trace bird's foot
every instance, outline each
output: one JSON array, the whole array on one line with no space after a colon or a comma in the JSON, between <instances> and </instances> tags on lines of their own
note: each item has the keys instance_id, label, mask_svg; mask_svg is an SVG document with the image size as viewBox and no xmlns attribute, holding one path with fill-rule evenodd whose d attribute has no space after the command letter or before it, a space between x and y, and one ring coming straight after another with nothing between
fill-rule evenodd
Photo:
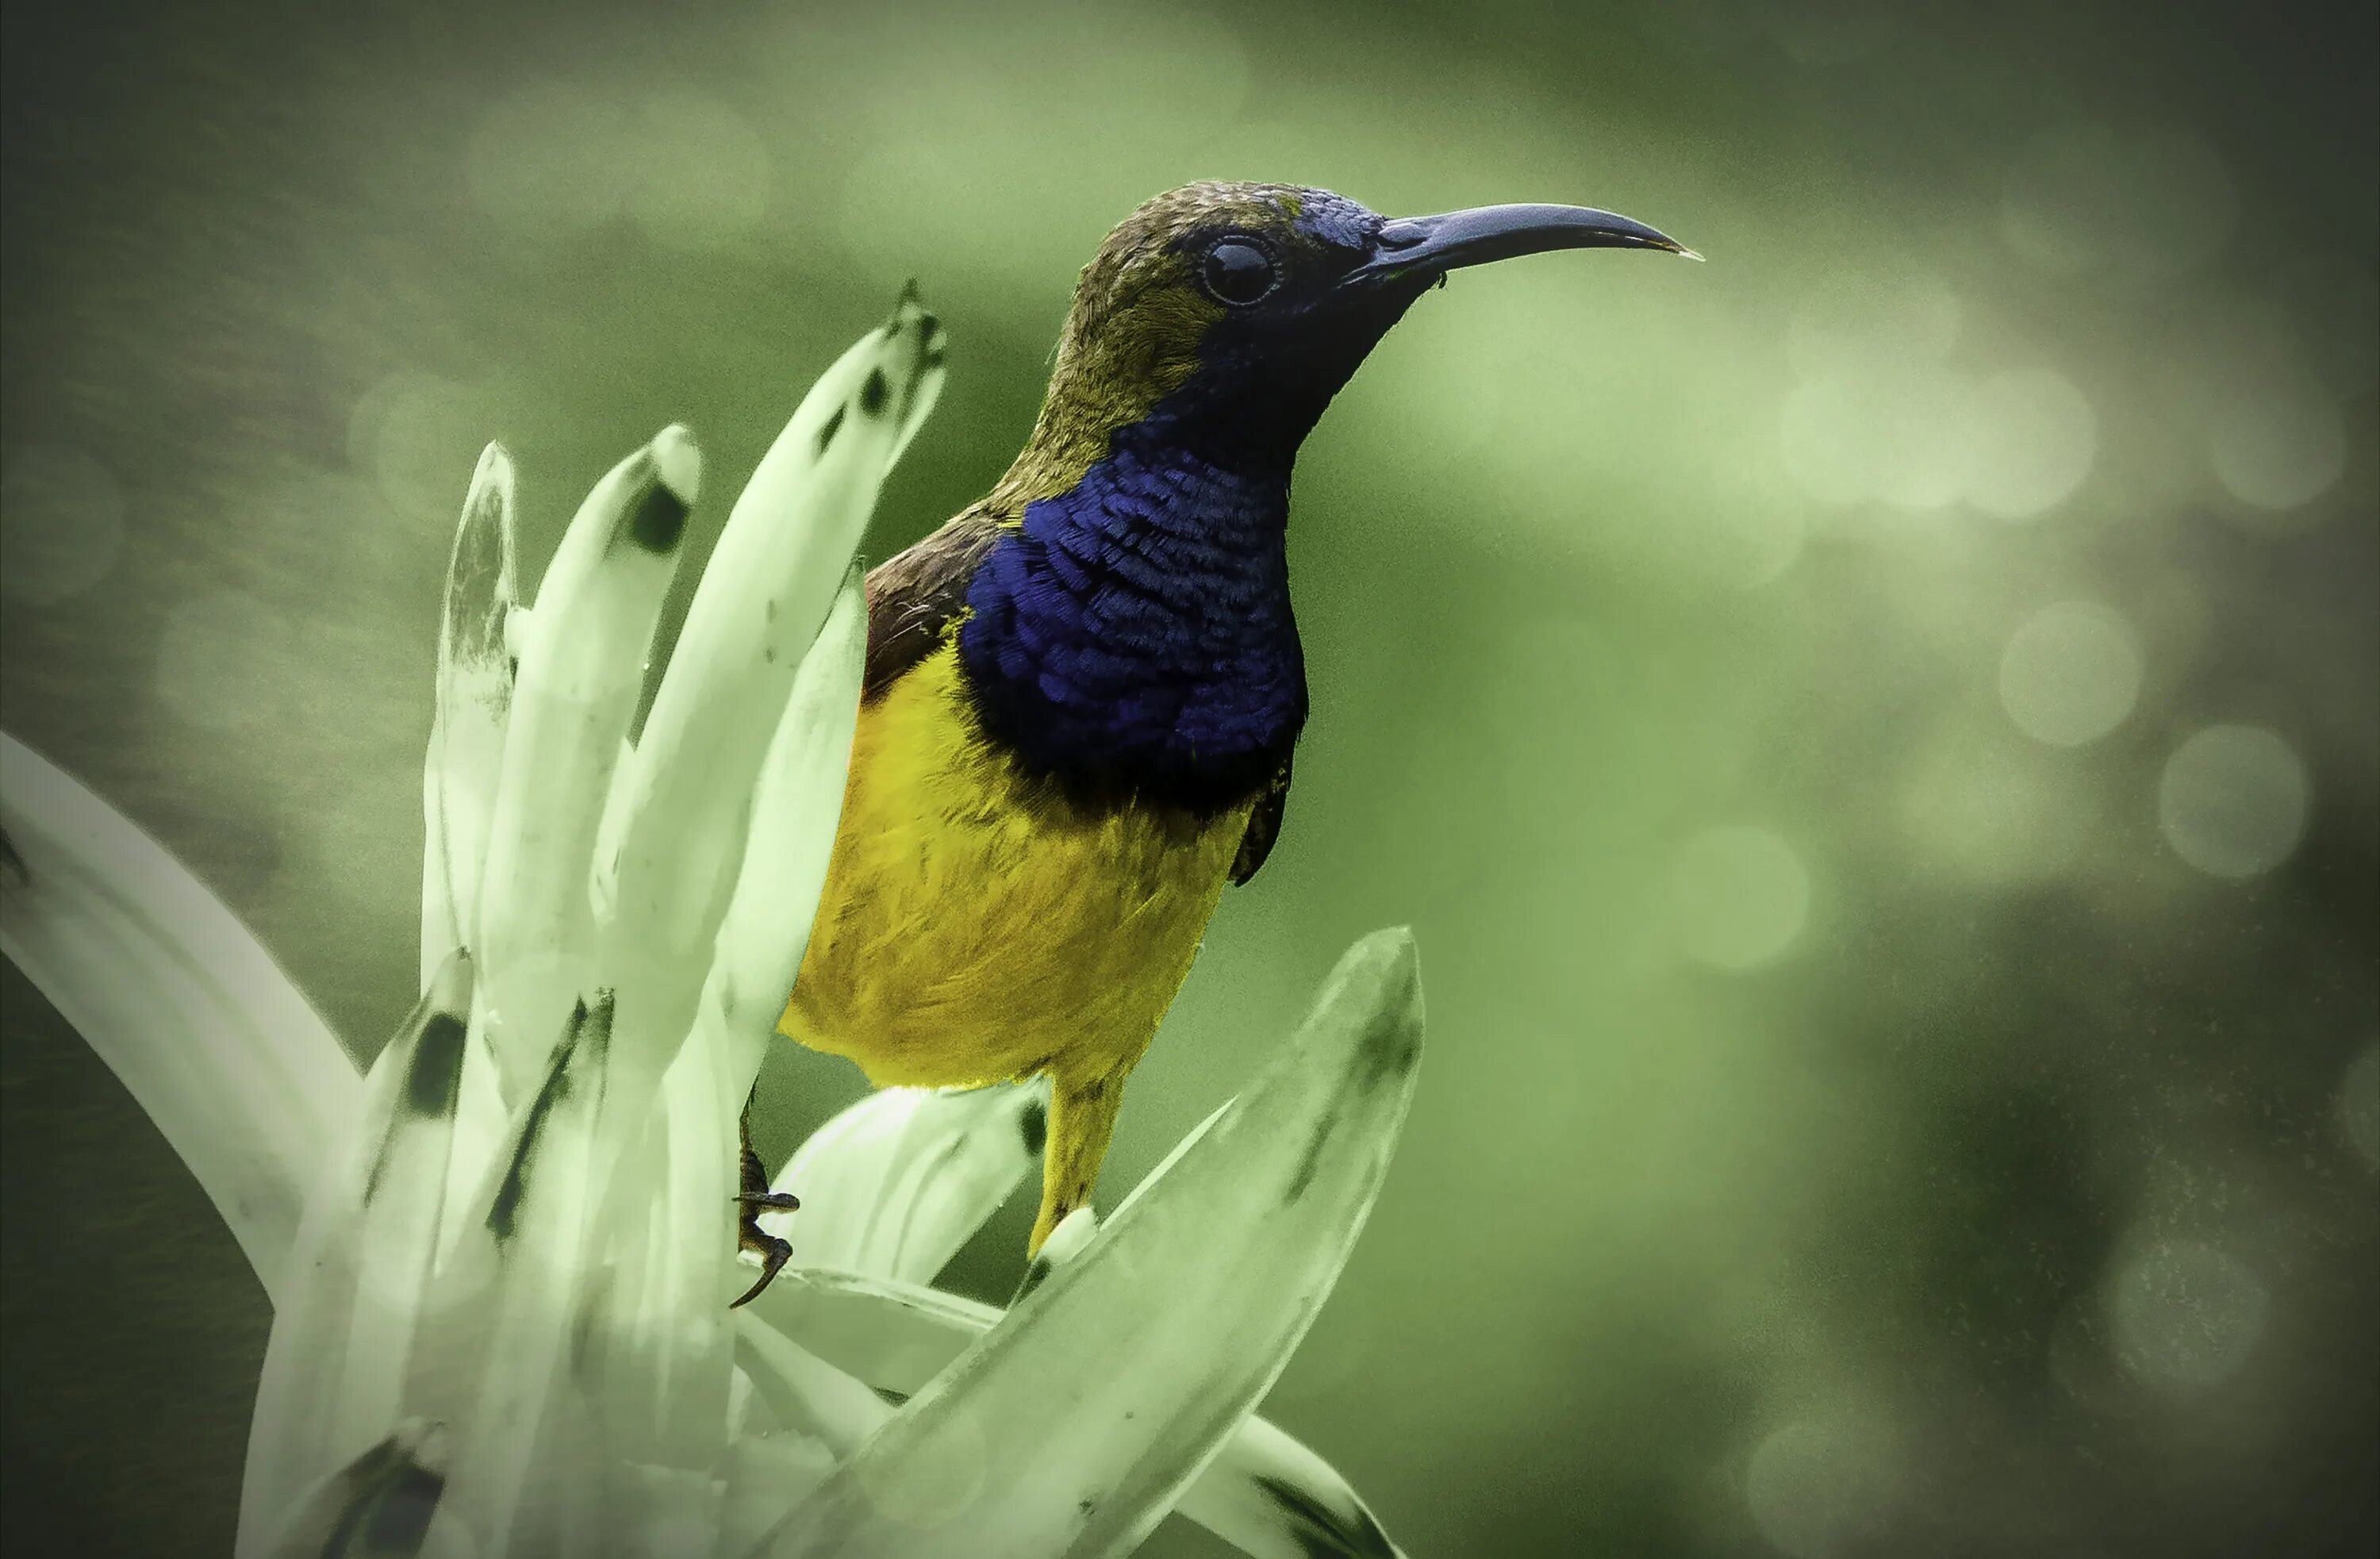
<instances>
[{"instance_id":1,"label":"bird's foot","mask_svg":"<svg viewBox=\"0 0 2380 1559\"><path fill-rule=\"evenodd\" d=\"M759 1277L730 1308L739 1308L754 1299L771 1284L791 1256L791 1247L784 1239L763 1231L757 1221L763 1212L797 1212L799 1200L793 1194L764 1189L741 1191L734 1200L741 1209L738 1226L740 1249L759 1255L763 1266Z\"/></svg>"},{"instance_id":2,"label":"bird's foot","mask_svg":"<svg viewBox=\"0 0 2380 1559\"><path fill-rule=\"evenodd\" d=\"M734 1200L739 1208L738 1230L739 1250L753 1252L760 1258L762 1268L759 1277L730 1308L741 1308L767 1289L791 1257L791 1247L786 1241L761 1229L757 1219L764 1212L797 1212L801 1203L795 1195L771 1189L764 1163L752 1146L748 1128L748 1099L745 1117L739 1124L740 1150L740 1190Z\"/></svg>"}]
</instances>

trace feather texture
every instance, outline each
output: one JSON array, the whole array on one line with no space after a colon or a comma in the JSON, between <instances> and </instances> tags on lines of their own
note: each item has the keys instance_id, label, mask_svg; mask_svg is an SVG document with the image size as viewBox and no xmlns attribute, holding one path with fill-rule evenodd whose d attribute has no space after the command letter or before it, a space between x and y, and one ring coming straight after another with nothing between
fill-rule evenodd
<instances>
[{"instance_id":1,"label":"feather texture","mask_svg":"<svg viewBox=\"0 0 2380 1559\"><path fill-rule=\"evenodd\" d=\"M1244 807L1278 773L1307 715L1303 658L1291 607L1285 551L1286 477L1239 472L1168 441L1161 420L1118 433L1114 450L1066 493L1036 501L987 550L968 586L957 644L980 725L1030 773L1055 780L1071 799L1094 808L1129 803L1177 807L1209 815Z\"/></svg>"}]
</instances>

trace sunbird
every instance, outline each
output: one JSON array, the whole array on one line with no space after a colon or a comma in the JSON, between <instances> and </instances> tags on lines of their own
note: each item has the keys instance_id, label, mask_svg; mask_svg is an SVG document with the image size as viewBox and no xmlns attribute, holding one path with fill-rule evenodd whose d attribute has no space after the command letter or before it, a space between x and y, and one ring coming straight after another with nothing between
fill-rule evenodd
<instances>
[{"instance_id":1,"label":"sunbird","mask_svg":"<svg viewBox=\"0 0 2380 1559\"><path fill-rule=\"evenodd\" d=\"M1699 257L1656 229L1604 210L1549 204L1500 205L1390 219L1329 190L1276 184L1201 181L1151 198L1113 228L1080 275L1042 406L1024 449L984 497L866 576L868 642L846 795L817 920L779 1029L808 1047L854 1059L874 1085L968 1086L1049 1076L1042 1194L1027 1255L1091 1195L1130 1073L1182 985L1223 887L1252 879L1278 839L1308 699L1284 548L1293 464L1301 443L1369 351L1416 299L1455 268L1567 247L1643 249ZM763 1258L763 1288L788 1254L754 1214L792 1199L771 1196L746 1139L743 1244Z\"/></svg>"}]
</instances>

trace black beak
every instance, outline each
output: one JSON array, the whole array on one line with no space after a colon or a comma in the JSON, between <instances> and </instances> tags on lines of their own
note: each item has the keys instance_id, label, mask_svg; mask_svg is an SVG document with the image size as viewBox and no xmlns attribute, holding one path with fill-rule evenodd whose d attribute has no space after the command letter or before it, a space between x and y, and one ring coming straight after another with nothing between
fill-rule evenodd
<instances>
[{"instance_id":1,"label":"black beak","mask_svg":"<svg viewBox=\"0 0 2380 1559\"><path fill-rule=\"evenodd\" d=\"M1375 238L1372 255L1342 279L1342 286L1366 287L1403 279L1427 282L1452 269L1560 249L1611 247L1658 250L1699 261L1702 256L1655 229L1616 213L1597 209L1548 204L1504 204L1387 221Z\"/></svg>"}]
</instances>

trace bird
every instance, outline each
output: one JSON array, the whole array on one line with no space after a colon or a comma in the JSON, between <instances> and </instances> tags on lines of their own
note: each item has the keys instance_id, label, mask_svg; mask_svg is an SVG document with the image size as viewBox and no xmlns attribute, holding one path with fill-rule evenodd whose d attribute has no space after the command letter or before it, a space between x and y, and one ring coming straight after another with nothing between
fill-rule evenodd
<instances>
[{"instance_id":1,"label":"bird","mask_svg":"<svg viewBox=\"0 0 2380 1559\"><path fill-rule=\"evenodd\" d=\"M1569 247L1638 249L1701 258L1656 228L1594 207L1516 203L1391 219L1326 189L1207 180L1154 196L1115 225L1079 274L1038 416L1018 456L981 499L866 574L867 634L862 692L844 800L819 912L778 1031L812 1050L851 1058L876 1086L968 1086L1049 1078L1041 1197L1026 1255L1091 1196L1132 1071L1179 991L1222 892L1257 875L1278 840L1309 700L1285 554L1292 471L1301 443L1371 349L1423 294L1456 268ZM741 1244L762 1261L757 1296L788 1258L785 1242L759 1230L757 1212L795 1203L769 1188L747 1128Z\"/></svg>"}]
</instances>

